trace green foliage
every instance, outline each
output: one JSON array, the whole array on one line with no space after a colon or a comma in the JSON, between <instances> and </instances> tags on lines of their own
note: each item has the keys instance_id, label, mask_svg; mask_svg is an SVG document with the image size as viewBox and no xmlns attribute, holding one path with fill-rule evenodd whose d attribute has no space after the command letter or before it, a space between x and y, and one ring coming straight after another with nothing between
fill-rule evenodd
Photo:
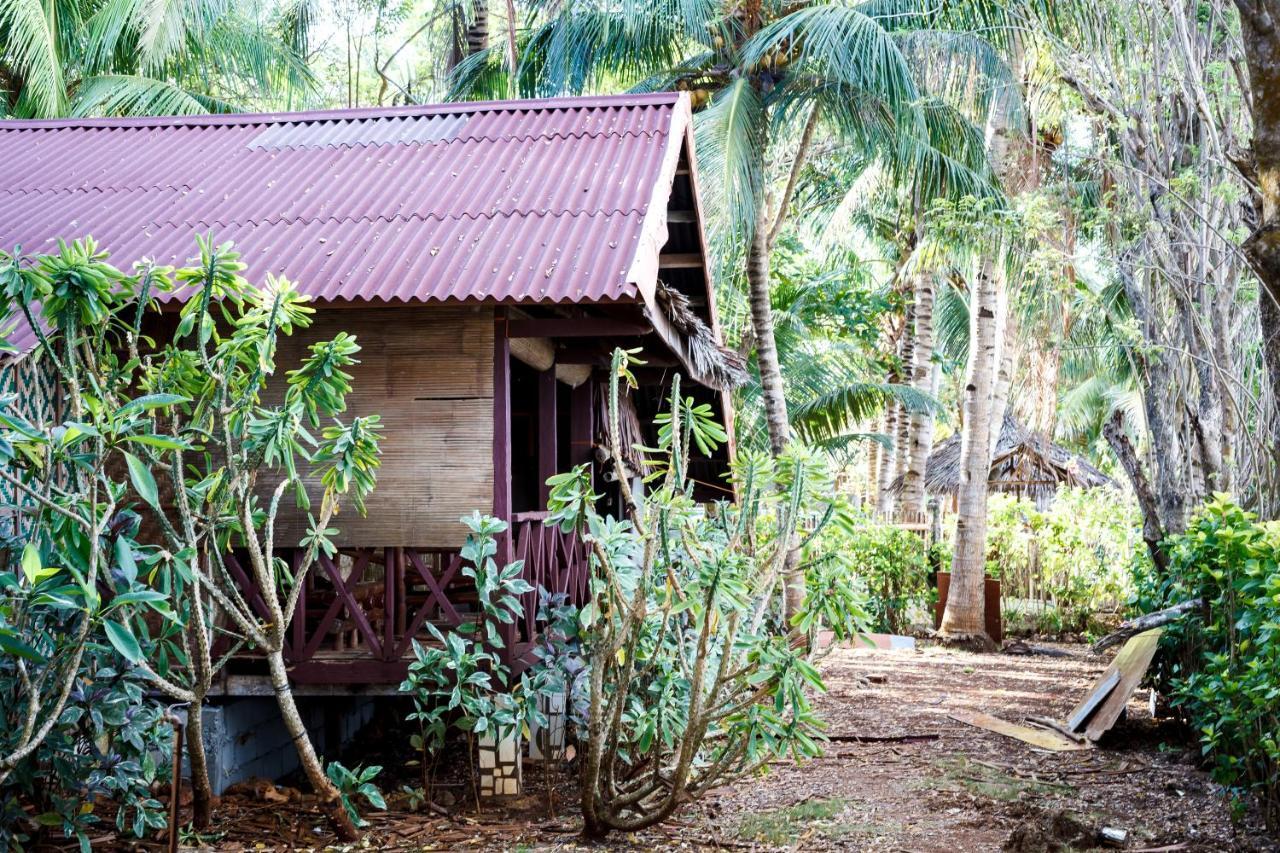
<instances>
[{"instance_id":1,"label":"green foliage","mask_svg":"<svg viewBox=\"0 0 1280 853\"><path fill-rule=\"evenodd\" d=\"M47 833L77 839L82 849L88 850L90 837L102 831L101 801L119 805L114 825L122 837L143 838L167 823L163 804L152 797L151 785L168 779L171 740L163 706L146 696L148 685L116 656L99 623L86 640L87 648L72 683L68 706L31 755L19 763L0 789L0 849L32 849ZM3 635L24 645L16 653L11 646L0 643L0 717L5 732L0 751L7 751L31 713L16 654L23 653L29 677L40 678L53 671L42 663L67 653L56 637L78 618L72 609L32 607L28 601L21 616L23 631ZM12 594L14 581L12 573L0 573L0 586Z\"/></svg>"},{"instance_id":2,"label":"green foliage","mask_svg":"<svg viewBox=\"0 0 1280 853\"><path fill-rule=\"evenodd\" d=\"M174 699L199 705L226 657L212 654L218 639L230 638L232 654L248 644L279 656L299 585L320 551L334 551L329 522L342 500L362 509L378 466L378 421L376 416L340 421L358 346L348 335L319 343L287 378L282 402L266 403L279 335L307 326L311 311L290 281L273 278L257 288L238 275L244 268L232 246L198 238L198 258L177 270L142 261L129 273L114 267L92 237L36 257L0 253L0 329L21 317L40 337L32 355L57 374L64 402L56 423L28 423L13 396L0 398L0 468L22 535L0 547L16 570L0 572L0 677L12 678L15 715L0 730L0 785L29 765L68 714L80 714L72 687L90 676L85 666L103 666L147 681ZM292 570L277 558L274 525L282 495L291 488L309 515L304 557ZM246 551L267 615L251 607L223 561L233 547ZM190 289L175 330L156 319L155 295L178 286ZM321 483L319 513L312 515L306 485L313 476ZM258 477L277 473L275 493L265 492ZM324 782L319 765L312 761L313 784ZM326 421L319 437L308 430Z\"/></svg>"},{"instance_id":3,"label":"green foliage","mask_svg":"<svg viewBox=\"0 0 1280 853\"><path fill-rule=\"evenodd\" d=\"M694 502L687 471L691 429L677 381L673 382L671 430L661 474L641 497L622 481L623 503L633 508L626 520L599 515L582 468L554 482L549 522L580 533L591 551L590 599L578 616L578 636L587 668L582 683L584 817L589 835L636 828L663 820L686 798L760 768L776 756L810 757L820 752L821 726L808 697L823 686L810 652L819 630L848 638L864 625L858 590L827 556L821 533L838 513L828 500L835 491L822 458L798 444L777 460L761 452L739 452L732 470L739 501L706 507ZM814 583L792 625L782 621L779 593L782 565L793 538L799 538L806 581ZM611 435L617 436L617 386L628 375L629 355L618 349L614 354L610 400ZM635 778L631 793L620 796L608 779Z\"/></svg>"},{"instance_id":4,"label":"green foliage","mask_svg":"<svg viewBox=\"0 0 1280 853\"><path fill-rule=\"evenodd\" d=\"M338 791L344 808L355 824L360 827L368 826L368 822L360 816L357 805L357 798L361 798L375 808L383 810L387 808L383 795L373 781L383 768L377 765L366 767L358 765L353 769L349 769L337 761L329 763L326 768L326 775Z\"/></svg>"},{"instance_id":5,"label":"green foliage","mask_svg":"<svg viewBox=\"0 0 1280 853\"><path fill-rule=\"evenodd\" d=\"M1150 559L1141 537L1139 512L1129 497L1114 489L1062 489L1048 508L1039 511L1031 501L1002 493L992 494L988 500L987 573L1001 580L1003 599L1026 599L1049 605L1055 613L1050 622L1037 626L1046 633L1089 631L1094 615L1106 610L1118 611L1131 594L1131 580L1135 565L1145 565Z\"/></svg>"},{"instance_id":6,"label":"green foliage","mask_svg":"<svg viewBox=\"0 0 1280 853\"><path fill-rule=\"evenodd\" d=\"M1280 531L1275 523L1260 523L1254 514L1244 511L1226 495L1217 494L1194 515L1185 533L1168 542L1171 562L1167 578L1146 580L1141 586L1145 607L1162 607L1199 597L1205 602L1200 619L1192 617L1167 630L1162 642L1173 649L1174 665L1167 672L1175 703L1187 714L1199 735L1204 754L1212 761L1214 778L1231 792L1241 806L1247 793L1258 797L1270 827L1280 826Z\"/></svg>"},{"instance_id":7,"label":"green foliage","mask_svg":"<svg viewBox=\"0 0 1280 853\"><path fill-rule=\"evenodd\" d=\"M67 115L177 115L229 111L255 103L273 107L311 89L314 82L305 62L307 17L289 13L289 7L302 4L227 3L210 0L158 3L147 0L90 0L74 3L42 3L31 0L0 0L0 43L6 46L0 61L0 77L6 81L0 104L0 117L49 118Z\"/></svg>"},{"instance_id":8,"label":"green foliage","mask_svg":"<svg viewBox=\"0 0 1280 853\"><path fill-rule=\"evenodd\" d=\"M415 708L405 719L418 724L420 730L411 737L411 746L421 754L416 762L422 769L422 797L430 800L436 756L445 743L450 727L466 734L470 757L473 736L489 734L501 741L514 729L526 730L533 719L545 726L535 700L540 690L549 688L531 672L523 673L519 682L512 686L510 670L499 653L505 648L501 626L513 625L524 613L519 597L534 590L522 579L523 560L499 567L494 559L498 549L497 537L507 530L506 522L477 512L460 520L471 530L462 549L463 573L475 582L480 620L462 625L446 634L427 622L436 645L424 645L413 639L414 658L399 691L410 696Z\"/></svg>"},{"instance_id":9,"label":"green foliage","mask_svg":"<svg viewBox=\"0 0 1280 853\"><path fill-rule=\"evenodd\" d=\"M829 547L832 558L840 563L848 575L856 578L864 586L867 596L866 608L870 618L871 629L878 632L901 633L908 627L910 612L927 604L929 567L924 542L919 535L896 526L879 523L872 520L860 520L856 524L848 525L825 543Z\"/></svg>"}]
</instances>

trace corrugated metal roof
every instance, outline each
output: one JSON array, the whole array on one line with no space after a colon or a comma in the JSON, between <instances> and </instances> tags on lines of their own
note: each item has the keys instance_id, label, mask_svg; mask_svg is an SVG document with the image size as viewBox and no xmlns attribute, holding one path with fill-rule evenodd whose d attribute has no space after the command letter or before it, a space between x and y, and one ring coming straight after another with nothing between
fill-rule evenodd
<instances>
[{"instance_id":1,"label":"corrugated metal roof","mask_svg":"<svg viewBox=\"0 0 1280 853\"><path fill-rule=\"evenodd\" d=\"M217 241L233 241L244 256L249 280L262 280L268 272L286 275L316 299L340 301L438 301L559 302L638 301L653 293L657 251L665 240L665 205L690 114L686 95L666 94L436 105L387 109L163 118L0 121L0 247L34 253L52 250L58 238L95 237L122 269L145 256L163 264L182 265L196 252L194 234L212 231Z\"/></svg>"}]
</instances>

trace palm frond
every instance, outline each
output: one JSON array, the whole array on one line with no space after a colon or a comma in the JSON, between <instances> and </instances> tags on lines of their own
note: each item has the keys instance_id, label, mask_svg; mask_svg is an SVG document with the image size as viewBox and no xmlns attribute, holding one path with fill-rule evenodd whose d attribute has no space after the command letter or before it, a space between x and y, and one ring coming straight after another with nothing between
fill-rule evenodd
<instances>
[{"instance_id":1,"label":"palm frond","mask_svg":"<svg viewBox=\"0 0 1280 853\"><path fill-rule=\"evenodd\" d=\"M4 55L21 78L20 113L33 117L53 117L61 114L65 107L66 99L56 23L46 16L45 4L37 0L0 0L0 55Z\"/></svg>"},{"instance_id":2,"label":"palm frond","mask_svg":"<svg viewBox=\"0 0 1280 853\"><path fill-rule=\"evenodd\" d=\"M768 123L763 101L751 82L741 76L724 88L698 116L695 125L700 167L704 176L702 184L710 205L724 212L723 229L732 238L742 239L753 228L763 177L761 155Z\"/></svg>"},{"instance_id":3,"label":"palm frond","mask_svg":"<svg viewBox=\"0 0 1280 853\"><path fill-rule=\"evenodd\" d=\"M157 115L194 115L215 112L236 112L235 106L213 98L188 91L170 83L136 75L99 75L85 80L77 90L70 112L75 116L134 116Z\"/></svg>"},{"instance_id":4,"label":"palm frond","mask_svg":"<svg viewBox=\"0 0 1280 853\"><path fill-rule=\"evenodd\" d=\"M895 403L912 412L933 412L939 408L933 397L911 386L894 383L871 383L854 381L833 388L820 396L795 406L791 412L793 426L805 440L816 441L845 432L856 424L870 420L886 406Z\"/></svg>"}]
</instances>

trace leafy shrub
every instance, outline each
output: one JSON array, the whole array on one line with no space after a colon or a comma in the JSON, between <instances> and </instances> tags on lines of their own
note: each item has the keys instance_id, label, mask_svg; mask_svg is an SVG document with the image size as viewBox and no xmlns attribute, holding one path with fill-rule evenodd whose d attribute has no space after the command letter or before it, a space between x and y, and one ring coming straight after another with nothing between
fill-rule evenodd
<instances>
[{"instance_id":1,"label":"leafy shrub","mask_svg":"<svg viewBox=\"0 0 1280 853\"><path fill-rule=\"evenodd\" d=\"M152 784L168 779L172 729L164 722L165 709L145 696L146 686L129 668L99 632L91 635L71 690L68 706L30 757L18 764L0 791L0 849L22 849L36 840L41 829L78 840L82 849L89 849L89 837L115 808L115 826L123 837L138 837L167 824L163 804L151 796ZM16 725L30 715L25 692L20 688L15 657L0 656L0 720ZM34 820L24 807L32 807Z\"/></svg>"},{"instance_id":2,"label":"leafy shrub","mask_svg":"<svg viewBox=\"0 0 1280 853\"><path fill-rule=\"evenodd\" d=\"M644 495L634 493L625 479L619 480L628 519L601 516L584 466L553 479L548 522L581 533L591 552L590 600L579 614L580 639L588 670L584 680L588 709L579 757L584 831L589 837L637 829L665 820L682 802L758 769L778 755L810 756L818 754L821 726L808 697L823 684L812 662L815 635L825 628L844 638L863 626L860 600L846 573L824 553L817 535L838 513L826 500L835 490L820 458L797 446L776 460L764 454L740 453L732 469L739 503L718 503L709 509L694 501L687 471L690 446L713 444L706 414L680 394L677 378ZM806 593L803 606L788 625L783 616L781 578L792 541L799 541ZM626 352L615 351L609 396L610 436L618 436L618 384L634 384ZM625 464L616 442L609 450L617 465Z\"/></svg>"},{"instance_id":3,"label":"leafy shrub","mask_svg":"<svg viewBox=\"0 0 1280 853\"><path fill-rule=\"evenodd\" d=\"M1133 567L1150 560L1140 535L1140 517L1130 498L1113 489L1063 489L1047 509L1039 511L1031 501L1000 492L989 497L987 544L987 572L1002 581L1002 598L1023 599L1050 604L1058 613L1040 620L1038 627L1078 633L1090 630L1092 616L1103 610L1118 611L1131 595Z\"/></svg>"},{"instance_id":4,"label":"leafy shrub","mask_svg":"<svg viewBox=\"0 0 1280 853\"><path fill-rule=\"evenodd\" d=\"M902 633L909 624L910 612L926 605L929 593L928 578L930 571L927 552L923 539L913 532L894 526L868 520L856 525L840 525L840 531L826 543L864 587L867 597L866 606L872 630L890 633Z\"/></svg>"},{"instance_id":5,"label":"leafy shrub","mask_svg":"<svg viewBox=\"0 0 1280 853\"><path fill-rule=\"evenodd\" d=\"M373 781L383 768L377 765L366 767L358 765L353 769L349 769L335 760L326 766L326 775L338 791L344 808L354 824L360 828L369 825L359 814L357 800L361 798L374 808L385 810L387 806L381 792Z\"/></svg>"},{"instance_id":6,"label":"leafy shrub","mask_svg":"<svg viewBox=\"0 0 1280 853\"><path fill-rule=\"evenodd\" d=\"M1200 618L1185 619L1166 628L1162 641L1170 650L1163 672L1177 705L1187 714L1199 735L1203 750L1213 763L1213 776L1243 805L1243 794L1257 794L1270 827L1280 826L1280 532L1219 493L1194 515L1186 532L1168 542L1171 560L1168 577L1155 578L1149 570L1141 574L1138 583L1143 609L1156 609L1200 597L1205 604Z\"/></svg>"}]
</instances>

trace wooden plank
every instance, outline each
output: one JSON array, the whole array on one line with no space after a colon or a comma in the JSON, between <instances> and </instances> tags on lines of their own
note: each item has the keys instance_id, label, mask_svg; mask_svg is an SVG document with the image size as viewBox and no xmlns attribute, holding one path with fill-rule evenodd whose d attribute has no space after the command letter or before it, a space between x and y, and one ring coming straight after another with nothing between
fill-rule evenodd
<instances>
[{"instance_id":1,"label":"wooden plank","mask_svg":"<svg viewBox=\"0 0 1280 853\"><path fill-rule=\"evenodd\" d=\"M1067 728L1071 731L1078 731L1091 714L1103 700L1107 698L1120 680L1120 675L1118 671L1109 670L1094 686L1067 719Z\"/></svg>"},{"instance_id":2,"label":"wooden plank","mask_svg":"<svg viewBox=\"0 0 1280 853\"><path fill-rule=\"evenodd\" d=\"M644 323L604 318L586 317L574 319L511 319L507 327L507 336L513 338L605 337L646 335L653 331L652 327Z\"/></svg>"},{"instance_id":3,"label":"wooden plank","mask_svg":"<svg viewBox=\"0 0 1280 853\"><path fill-rule=\"evenodd\" d=\"M672 253L659 255L659 268L694 268L699 269L703 268L704 264L702 255L698 253Z\"/></svg>"},{"instance_id":4,"label":"wooden plank","mask_svg":"<svg viewBox=\"0 0 1280 853\"><path fill-rule=\"evenodd\" d=\"M1131 638L1116 655L1108 669L1103 673L1094 689L1109 679L1112 673L1118 673L1119 680L1089 719L1084 733L1092 741L1097 741L1115 724L1139 685L1156 652L1162 629L1156 628ZM1073 713L1073 718L1088 700L1087 698Z\"/></svg>"},{"instance_id":5,"label":"wooden plank","mask_svg":"<svg viewBox=\"0 0 1280 853\"><path fill-rule=\"evenodd\" d=\"M551 488L547 484L547 480L558 472L557 448L558 444L557 409L558 388L554 368L538 374L538 478L539 508L547 508Z\"/></svg>"},{"instance_id":6,"label":"wooden plank","mask_svg":"<svg viewBox=\"0 0 1280 853\"><path fill-rule=\"evenodd\" d=\"M1033 728L1009 722L988 714L961 709L948 713L951 719L1005 736L1016 739L1037 747L1053 751L1074 751L1090 749L1090 745L1073 742L1056 731Z\"/></svg>"}]
</instances>

